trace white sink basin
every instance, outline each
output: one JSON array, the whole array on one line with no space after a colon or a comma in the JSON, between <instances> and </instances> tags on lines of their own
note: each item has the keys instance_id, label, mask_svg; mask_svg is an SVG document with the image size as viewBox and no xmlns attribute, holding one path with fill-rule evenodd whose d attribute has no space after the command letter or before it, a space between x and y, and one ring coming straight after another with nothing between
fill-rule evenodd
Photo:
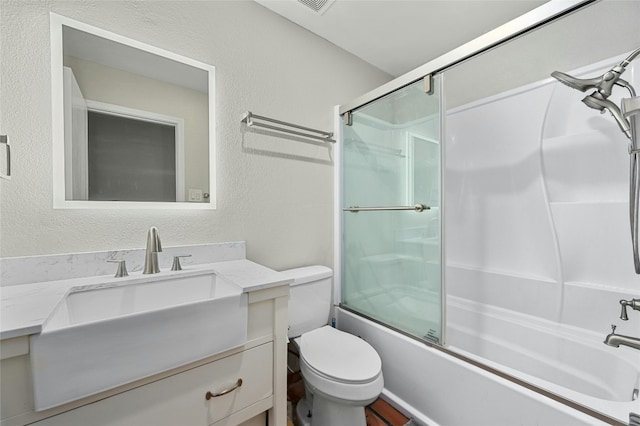
<instances>
[{"instance_id":1,"label":"white sink basin","mask_svg":"<svg viewBox=\"0 0 640 426\"><path fill-rule=\"evenodd\" d=\"M34 389L34 402L37 412L93 394L240 346L246 342L247 330L247 295L238 287L212 273L182 271L123 278L79 291L72 290L53 311L40 334L31 336L30 354Z\"/></svg>"}]
</instances>

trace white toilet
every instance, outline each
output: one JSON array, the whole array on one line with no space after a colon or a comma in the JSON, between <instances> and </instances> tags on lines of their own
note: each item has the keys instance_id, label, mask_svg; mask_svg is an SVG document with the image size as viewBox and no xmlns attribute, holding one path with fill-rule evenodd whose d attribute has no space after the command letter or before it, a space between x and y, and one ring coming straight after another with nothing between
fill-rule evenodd
<instances>
[{"instance_id":1,"label":"white toilet","mask_svg":"<svg viewBox=\"0 0 640 426\"><path fill-rule=\"evenodd\" d=\"M366 426L364 407L377 399L384 385L379 354L367 343L359 337L338 330L328 325L332 302L332 270L323 266L310 266L281 272L287 277L294 280L290 288L289 313L289 338L293 340L298 347L300 356L300 368L305 383L306 397L298 403L297 414L305 426Z\"/></svg>"}]
</instances>

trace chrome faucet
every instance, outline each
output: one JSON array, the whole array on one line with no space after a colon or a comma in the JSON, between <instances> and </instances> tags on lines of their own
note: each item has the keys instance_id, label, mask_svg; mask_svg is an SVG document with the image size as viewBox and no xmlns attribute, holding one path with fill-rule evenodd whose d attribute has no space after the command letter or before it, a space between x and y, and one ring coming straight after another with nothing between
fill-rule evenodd
<instances>
[{"instance_id":1,"label":"chrome faucet","mask_svg":"<svg viewBox=\"0 0 640 426\"><path fill-rule=\"evenodd\" d=\"M640 338L636 338L628 336L615 334L616 325L612 325L612 332L606 336L604 343L610 346L617 347L621 345L630 347L636 349L640 350Z\"/></svg>"},{"instance_id":2,"label":"chrome faucet","mask_svg":"<svg viewBox=\"0 0 640 426\"><path fill-rule=\"evenodd\" d=\"M149 230L147 236L147 240L145 258L145 263L144 267L143 274L154 274L160 272L158 261L157 253L162 251L162 247L157 227L152 226Z\"/></svg>"}]
</instances>

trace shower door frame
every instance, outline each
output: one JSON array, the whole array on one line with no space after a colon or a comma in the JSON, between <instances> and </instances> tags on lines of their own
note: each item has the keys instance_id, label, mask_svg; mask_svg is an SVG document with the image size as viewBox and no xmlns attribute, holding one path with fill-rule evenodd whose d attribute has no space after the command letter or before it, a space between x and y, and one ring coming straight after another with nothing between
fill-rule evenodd
<instances>
[{"instance_id":1,"label":"shower door frame","mask_svg":"<svg viewBox=\"0 0 640 426\"><path fill-rule=\"evenodd\" d=\"M337 142L334 157L334 204L335 208L334 223L334 257L333 292L334 298L333 305L386 327L394 331L432 347L445 347L446 341L446 325L445 257L444 220L444 193L440 190L438 207L440 224L439 229L440 243L440 337L438 342L422 338L342 304L342 278L343 266L342 261L344 228L343 227L343 192L344 176L342 167L343 155L343 123L339 105L335 106L334 135ZM440 189L445 188L445 151L442 144L445 139L444 126L444 112L443 78L440 78L439 85L439 135ZM336 314L332 311L332 318L337 318ZM425 93L425 97L432 95ZM434 84L432 79L430 84Z\"/></svg>"},{"instance_id":2,"label":"shower door frame","mask_svg":"<svg viewBox=\"0 0 640 426\"><path fill-rule=\"evenodd\" d=\"M561 1L550 1L450 51L414 69L343 105L337 107L337 117L343 116L345 113L354 111L376 100L422 79L427 76L436 74L503 44L515 38L525 34L541 26L566 16L600 0L565 0Z\"/></svg>"}]
</instances>

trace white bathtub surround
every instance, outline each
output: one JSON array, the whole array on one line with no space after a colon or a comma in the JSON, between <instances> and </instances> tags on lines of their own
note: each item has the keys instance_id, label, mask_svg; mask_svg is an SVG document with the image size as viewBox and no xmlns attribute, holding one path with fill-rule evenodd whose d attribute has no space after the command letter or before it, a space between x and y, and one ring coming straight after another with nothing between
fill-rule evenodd
<instances>
[{"instance_id":1,"label":"white bathtub surround","mask_svg":"<svg viewBox=\"0 0 640 426\"><path fill-rule=\"evenodd\" d=\"M628 142L613 120L586 107L580 101L584 94L558 83L551 78L448 111L447 178L447 255L448 293L481 302L596 331L607 332L609 324L616 321L620 308L617 300L640 296L639 280L633 269L628 218ZM623 55L571 72L582 77L604 72L622 59ZM625 75L636 86L640 85L639 64L632 63ZM630 320L640 328L640 318L630 316Z\"/></svg>"},{"instance_id":2,"label":"white bathtub surround","mask_svg":"<svg viewBox=\"0 0 640 426\"><path fill-rule=\"evenodd\" d=\"M620 321L620 300L640 297L639 277L634 272L628 216L628 142L610 116L600 115L580 102L584 94L548 79L447 111L447 175L446 198L448 345L486 363L623 422L628 420L628 412L640 408L640 401L631 401L633 390L640 386L640 351L624 347L616 348L602 344L613 323L619 325L618 332L640 338L640 315L629 315L629 321ZM564 70L581 77L601 74L625 58L625 54L574 71ZM631 64L624 77L637 87L640 83L639 64Z\"/></svg>"},{"instance_id":3,"label":"white bathtub surround","mask_svg":"<svg viewBox=\"0 0 640 426\"><path fill-rule=\"evenodd\" d=\"M640 409L640 401L631 401L633 390L640 386L640 351L625 347L615 348L602 344L613 323L619 325L618 332L640 338L640 315L629 314L629 321L620 321L620 300L640 297L639 277L634 272L628 216L628 143L617 127L615 121L588 108L580 102L584 94L548 79L448 111L447 179L446 198L448 344L485 363L624 422L628 420L628 412ZM626 56L622 55L570 72L581 77L602 74ZM630 64L626 78L637 87L640 83L638 64Z\"/></svg>"}]
</instances>

